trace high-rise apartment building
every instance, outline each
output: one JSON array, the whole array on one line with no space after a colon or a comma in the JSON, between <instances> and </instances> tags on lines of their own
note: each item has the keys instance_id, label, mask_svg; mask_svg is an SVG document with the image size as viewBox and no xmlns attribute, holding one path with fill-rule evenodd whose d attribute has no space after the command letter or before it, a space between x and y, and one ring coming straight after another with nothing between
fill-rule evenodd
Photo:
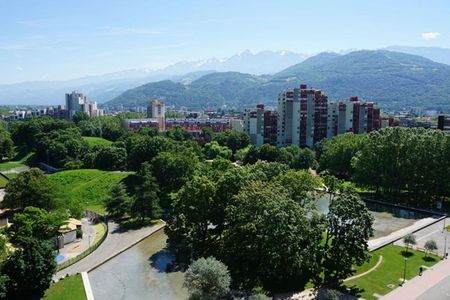
<instances>
[{"instance_id":1,"label":"high-rise apartment building","mask_svg":"<svg viewBox=\"0 0 450 300\"><path fill-rule=\"evenodd\" d=\"M304 146L313 147L314 144L327 136L327 127L328 97L319 90L309 89L303 83L300 87L280 93L278 99L278 113L277 146L284 146L294 144Z\"/></svg>"},{"instance_id":2,"label":"high-rise apartment building","mask_svg":"<svg viewBox=\"0 0 450 300\"><path fill-rule=\"evenodd\" d=\"M328 105L327 128L327 138L330 138L334 136L348 132L352 132L356 134L370 132L381 128L381 124L380 109L376 107L373 102L362 101L357 97L350 97L349 101L330 102Z\"/></svg>"},{"instance_id":3,"label":"high-rise apartment building","mask_svg":"<svg viewBox=\"0 0 450 300\"><path fill-rule=\"evenodd\" d=\"M72 91L74 92L65 95L66 108L67 112L67 118L72 119L74 115L78 112L83 112L87 113L91 117L97 117L103 115L103 110L97 108L97 102L88 100L86 96L76 91Z\"/></svg>"},{"instance_id":4,"label":"high-rise apartment building","mask_svg":"<svg viewBox=\"0 0 450 300\"><path fill-rule=\"evenodd\" d=\"M166 130L165 129L165 104L162 100L154 99L149 102L149 104L147 108L147 118L156 119L159 125L159 129L162 131Z\"/></svg>"},{"instance_id":5,"label":"high-rise apartment building","mask_svg":"<svg viewBox=\"0 0 450 300\"><path fill-rule=\"evenodd\" d=\"M243 131L249 135L250 141L253 145L260 146L263 144L269 144L276 145L277 135L277 125L278 115L275 111L265 110L265 109L263 104L258 104L255 109L248 109L244 111L243 118Z\"/></svg>"}]
</instances>

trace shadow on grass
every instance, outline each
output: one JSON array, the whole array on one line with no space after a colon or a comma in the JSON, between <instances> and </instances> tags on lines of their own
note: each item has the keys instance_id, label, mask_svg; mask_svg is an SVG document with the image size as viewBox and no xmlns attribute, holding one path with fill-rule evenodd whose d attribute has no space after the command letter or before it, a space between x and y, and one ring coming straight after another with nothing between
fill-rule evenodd
<instances>
[{"instance_id":1,"label":"shadow on grass","mask_svg":"<svg viewBox=\"0 0 450 300\"><path fill-rule=\"evenodd\" d=\"M433 262L437 260L433 257L428 256L424 256L422 259L426 262Z\"/></svg>"},{"instance_id":2,"label":"shadow on grass","mask_svg":"<svg viewBox=\"0 0 450 300\"><path fill-rule=\"evenodd\" d=\"M414 253L404 250L402 252L401 250L401 255L406 258L410 258L410 257L414 256Z\"/></svg>"},{"instance_id":3,"label":"shadow on grass","mask_svg":"<svg viewBox=\"0 0 450 300\"><path fill-rule=\"evenodd\" d=\"M337 289L344 293L354 297L357 299L361 297L363 292L365 292L365 290L360 288L355 285L350 286L344 285Z\"/></svg>"},{"instance_id":4,"label":"shadow on grass","mask_svg":"<svg viewBox=\"0 0 450 300\"><path fill-rule=\"evenodd\" d=\"M155 253L151 256L149 258L150 265L158 271L158 272L163 273L168 273L181 271L182 272L186 270L186 266L183 264L177 264L175 261L173 254L166 248L163 249Z\"/></svg>"},{"instance_id":5,"label":"shadow on grass","mask_svg":"<svg viewBox=\"0 0 450 300\"><path fill-rule=\"evenodd\" d=\"M141 218L122 218L124 219L116 220L116 221L119 225L118 229L117 229L112 233L121 232L126 232L126 231L139 229L143 227L150 226L157 224L158 222L157 220L153 220L147 219L142 220Z\"/></svg>"}]
</instances>

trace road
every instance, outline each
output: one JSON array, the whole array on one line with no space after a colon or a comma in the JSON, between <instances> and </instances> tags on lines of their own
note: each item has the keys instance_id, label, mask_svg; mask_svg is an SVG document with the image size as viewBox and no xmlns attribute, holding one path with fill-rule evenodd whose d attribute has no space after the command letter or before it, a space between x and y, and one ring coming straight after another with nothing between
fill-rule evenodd
<instances>
[{"instance_id":1,"label":"road","mask_svg":"<svg viewBox=\"0 0 450 300\"><path fill-rule=\"evenodd\" d=\"M102 244L92 253L78 262L58 272L54 277L55 281L68 274L70 275L90 270L96 267L132 246L156 231L164 227L166 223L159 223L155 225L134 230L121 231L118 224L113 222L108 222L108 235Z\"/></svg>"}]
</instances>

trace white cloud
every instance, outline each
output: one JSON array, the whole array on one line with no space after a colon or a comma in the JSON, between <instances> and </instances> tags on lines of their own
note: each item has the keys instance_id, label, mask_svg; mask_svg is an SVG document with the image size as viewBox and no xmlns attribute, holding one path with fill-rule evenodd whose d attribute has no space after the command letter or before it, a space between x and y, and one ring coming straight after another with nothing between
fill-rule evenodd
<instances>
[{"instance_id":1,"label":"white cloud","mask_svg":"<svg viewBox=\"0 0 450 300\"><path fill-rule=\"evenodd\" d=\"M437 38L442 34L438 32L426 32L421 34L422 38L426 40L433 40Z\"/></svg>"},{"instance_id":2,"label":"white cloud","mask_svg":"<svg viewBox=\"0 0 450 300\"><path fill-rule=\"evenodd\" d=\"M23 71L23 67L19 65L17 65L15 69L18 71L21 71L19 72Z\"/></svg>"}]
</instances>

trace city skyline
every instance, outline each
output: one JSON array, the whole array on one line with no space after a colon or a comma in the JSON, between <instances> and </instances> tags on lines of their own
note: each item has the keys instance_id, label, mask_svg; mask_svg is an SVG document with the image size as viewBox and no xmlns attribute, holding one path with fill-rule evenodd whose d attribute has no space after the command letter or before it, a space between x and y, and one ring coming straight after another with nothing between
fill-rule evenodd
<instances>
[{"instance_id":1,"label":"city skyline","mask_svg":"<svg viewBox=\"0 0 450 300\"><path fill-rule=\"evenodd\" d=\"M434 1L426 3L417 1L378 1L374 3L317 1L313 3L300 3L296 1L284 1L275 3L251 1L243 3L232 1L224 5L216 1L181 2L164 4L153 1L138 1L125 5L120 1L63 3L55 1L0 1L0 11L5 12L0 19L0 26L3 30L0 39L0 68L5 71L0 74L0 83L9 83L40 80L61 80L138 68L158 69L180 61L193 61L215 57L227 57L247 49L255 53L265 50L286 50L298 53L313 54L324 51L339 51L349 49L377 49L392 45L450 47L448 14L450 9L445 1Z\"/></svg>"}]
</instances>

